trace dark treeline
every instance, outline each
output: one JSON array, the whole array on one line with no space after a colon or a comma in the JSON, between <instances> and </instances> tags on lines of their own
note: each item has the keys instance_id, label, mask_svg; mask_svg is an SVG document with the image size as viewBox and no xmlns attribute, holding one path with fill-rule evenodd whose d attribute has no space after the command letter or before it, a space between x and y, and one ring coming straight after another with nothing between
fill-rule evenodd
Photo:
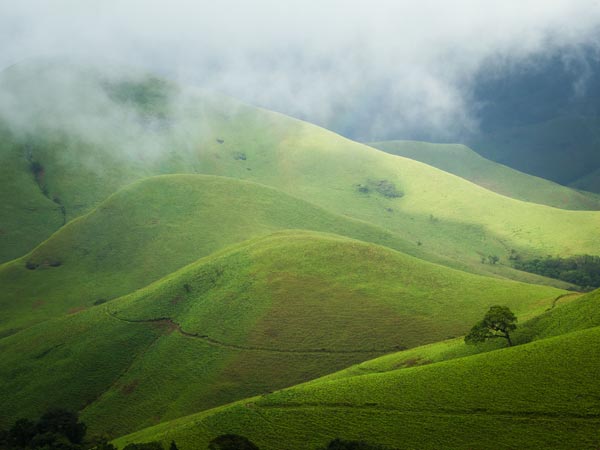
<instances>
[{"instance_id":1,"label":"dark treeline","mask_svg":"<svg viewBox=\"0 0 600 450\"><path fill-rule=\"evenodd\" d=\"M61 409L50 409L35 422L25 418L19 419L7 430L0 430L0 449L5 450L117 450L104 436L86 437L87 427L85 423L79 421L77 413ZM124 450L165 450L160 443L147 443L143 444L128 444ZM176 445L173 441L168 450L178 450Z\"/></svg>"},{"instance_id":2,"label":"dark treeline","mask_svg":"<svg viewBox=\"0 0 600 450\"><path fill-rule=\"evenodd\" d=\"M548 277L562 280L579 286L585 290L590 290L594 288L600 287L600 256L584 255L579 255L565 258L549 256L545 258L539 259L526 260L519 258L513 259L513 265L516 269L538 274Z\"/></svg>"},{"instance_id":3,"label":"dark treeline","mask_svg":"<svg viewBox=\"0 0 600 450\"><path fill-rule=\"evenodd\" d=\"M85 423L79 421L77 413L61 409L50 409L35 422L29 419L19 419L7 430L0 430L0 450L117 450L106 437L96 437L86 438L87 427ZM259 450L258 446L245 437L233 434L225 434L215 438L208 444L208 450ZM360 441L346 441L339 439L334 439L326 446L317 450L395 450L370 444ZM179 450L176 444L173 440L167 449L159 442L129 444L122 450Z\"/></svg>"},{"instance_id":4,"label":"dark treeline","mask_svg":"<svg viewBox=\"0 0 600 450\"><path fill-rule=\"evenodd\" d=\"M25 418L17 420L10 429L0 431L0 448L7 450L83 450L89 449L104 450L117 450L105 438L101 437L86 439L87 426L84 422L79 422L77 414L63 409L50 409L35 422Z\"/></svg>"}]
</instances>

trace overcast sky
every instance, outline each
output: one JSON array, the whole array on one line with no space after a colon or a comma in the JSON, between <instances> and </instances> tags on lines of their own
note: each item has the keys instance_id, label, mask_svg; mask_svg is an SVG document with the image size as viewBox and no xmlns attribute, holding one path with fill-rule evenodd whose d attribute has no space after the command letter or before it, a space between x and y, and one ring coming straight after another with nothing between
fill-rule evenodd
<instances>
[{"instance_id":1,"label":"overcast sky","mask_svg":"<svg viewBox=\"0 0 600 450\"><path fill-rule=\"evenodd\" d=\"M560 49L570 52L583 44L596 47L600 22L600 2L595 0L437 0L402 1L398 0L343 1L339 0L210 0L183 1L127 0L114 1L58 0L0 1L0 66L4 67L27 58L56 55L122 62L150 68L186 82L218 90L254 103L335 128L358 119L370 130L366 138L377 138L392 122L398 131L424 125L433 129L468 129L477 127L477 118L470 101L470 80L486 64L501 71L515 62Z\"/></svg>"}]
</instances>

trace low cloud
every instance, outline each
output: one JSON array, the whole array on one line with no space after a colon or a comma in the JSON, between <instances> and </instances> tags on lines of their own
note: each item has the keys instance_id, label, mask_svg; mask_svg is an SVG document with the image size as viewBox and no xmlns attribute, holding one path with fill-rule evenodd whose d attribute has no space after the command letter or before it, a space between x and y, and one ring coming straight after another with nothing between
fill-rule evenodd
<instances>
[{"instance_id":1,"label":"low cloud","mask_svg":"<svg viewBox=\"0 0 600 450\"><path fill-rule=\"evenodd\" d=\"M450 138L478 128L477 114L471 100L472 79L483 69L502 71L529 58L562 50L567 61L578 73L574 90L577 96L585 92L585 65L577 62L579 48L596 48L600 21L600 2L588 0L477 1L473 0L439 1L295 1L159 1L147 0L84 2L75 0L47 1L24 0L0 5L0 66L5 67L25 59L58 56L142 67L187 83L219 91L243 100L321 124L363 140L420 135L425 131Z\"/></svg>"}]
</instances>

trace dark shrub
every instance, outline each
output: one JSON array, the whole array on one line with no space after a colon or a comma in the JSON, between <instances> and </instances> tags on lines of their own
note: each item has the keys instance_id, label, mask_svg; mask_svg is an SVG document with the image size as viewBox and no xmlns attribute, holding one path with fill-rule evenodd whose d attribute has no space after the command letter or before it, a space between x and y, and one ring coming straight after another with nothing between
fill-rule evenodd
<instances>
[{"instance_id":1,"label":"dark shrub","mask_svg":"<svg viewBox=\"0 0 600 450\"><path fill-rule=\"evenodd\" d=\"M331 441L325 449L326 450L392 450L381 446L369 444L365 442L361 441L345 441L338 438Z\"/></svg>"},{"instance_id":2,"label":"dark shrub","mask_svg":"<svg viewBox=\"0 0 600 450\"><path fill-rule=\"evenodd\" d=\"M225 434L218 437L214 439L209 443L208 450L258 450L258 447L245 437L239 435L231 434Z\"/></svg>"},{"instance_id":3,"label":"dark shrub","mask_svg":"<svg viewBox=\"0 0 600 450\"><path fill-rule=\"evenodd\" d=\"M78 417L76 413L61 409L53 409L46 412L40 419L37 424L37 428L38 434L51 433L59 434L65 436L72 443L81 443L85 435L87 428L87 426L83 423L78 422Z\"/></svg>"},{"instance_id":4,"label":"dark shrub","mask_svg":"<svg viewBox=\"0 0 600 450\"><path fill-rule=\"evenodd\" d=\"M36 428L35 423L28 419L18 419L8 433L8 439L18 446L23 447L27 447L37 432Z\"/></svg>"},{"instance_id":5,"label":"dark shrub","mask_svg":"<svg viewBox=\"0 0 600 450\"><path fill-rule=\"evenodd\" d=\"M122 450L164 450L164 448L160 442L150 442L148 443L140 443L136 444L136 443L129 444Z\"/></svg>"}]
</instances>

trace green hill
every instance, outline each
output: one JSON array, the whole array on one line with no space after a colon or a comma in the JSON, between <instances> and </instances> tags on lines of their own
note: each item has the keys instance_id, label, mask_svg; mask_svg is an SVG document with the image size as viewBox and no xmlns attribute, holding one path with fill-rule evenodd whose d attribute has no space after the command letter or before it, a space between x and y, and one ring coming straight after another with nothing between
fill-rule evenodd
<instances>
[{"instance_id":1,"label":"green hill","mask_svg":"<svg viewBox=\"0 0 600 450\"><path fill-rule=\"evenodd\" d=\"M383 247L338 236L291 230L252 240L200 260L132 294L80 312L44 322L0 340L0 400L4 406L6 422L22 416L34 416L53 404L83 411L83 417L93 430L118 435L197 411L313 379L398 348L412 347L463 334L492 303L508 304L523 318L544 312L562 290L473 275L426 262Z\"/></svg>"},{"instance_id":2,"label":"green hill","mask_svg":"<svg viewBox=\"0 0 600 450\"><path fill-rule=\"evenodd\" d=\"M507 261L513 250L525 256L554 254L567 255L582 253L600 254L600 244L596 238L600 221L600 212L568 211L522 202L499 195L432 167L409 159L389 155L304 122L249 106L224 98L191 91L146 77L112 79L105 81L93 84L88 76L78 96L85 108L81 114L97 126L89 137L83 129L53 124L37 127L35 133L18 137L13 158L21 158L28 147L32 149L32 159L44 168L43 184L50 199L58 198L68 218L91 209L112 192L140 176L162 173L198 172L251 180L273 187L331 211L380 226L423 248L427 253L460 262L467 270L518 278L521 274L510 269ZM39 234L22 227L5 230L1 237L15 257L17 236L31 235L27 242L20 242L22 253L36 245ZM15 79L26 85L35 82L51 92L60 91L36 74ZM27 224L35 221L28 210L20 208L13 222ZM30 168L24 167L19 179L23 186L37 182ZM480 259L489 255L500 256L500 265L482 265ZM55 111L57 117L70 116L60 108ZM23 198L13 198L8 203L24 204ZM52 226L44 225L50 235Z\"/></svg>"},{"instance_id":3,"label":"green hill","mask_svg":"<svg viewBox=\"0 0 600 450\"><path fill-rule=\"evenodd\" d=\"M458 144L438 144L414 141L387 141L368 144L389 153L417 160L433 166L466 179L485 188L506 196L525 201L542 204L564 209L581 210L600 210L600 197L580 192L547 180L520 172L503 165L484 158L466 146Z\"/></svg>"},{"instance_id":4,"label":"green hill","mask_svg":"<svg viewBox=\"0 0 600 450\"><path fill-rule=\"evenodd\" d=\"M423 253L418 247L378 227L330 213L320 208L270 188L246 181L201 175L169 175L145 179L131 185L112 196L93 211L69 223L30 253L18 259L0 266L0 283L3 287L0 297L0 330L7 334L29 325L61 314L72 313L132 292L200 258L235 243L283 229L298 228L335 233L417 254Z\"/></svg>"},{"instance_id":5,"label":"green hill","mask_svg":"<svg viewBox=\"0 0 600 450\"><path fill-rule=\"evenodd\" d=\"M598 169L588 174L583 177L578 179L570 184L570 186L576 189L580 189L600 194L600 169Z\"/></svg>"},{"instance_id":6,"label":"green hill","mask_svg":"<svg viewBox=\"0 0 600 450\"><path fill-rule=\"evenodd\" d=\"M517 329L512 335L514 342L519 345L537 340L595 327L600 327L600 289L587 294L566 294L556 298L551 308L541 314L527 320L521 319ZM491 341L476 345L466 345L462 337L434 343L387 355L366 361L315 381L330 380L371 373L378 373L430 364L496 350L505 346L504 342Z\"/></svg>"},{"instance_id":7,"label":"green hill","mask_svg":"<svg viewBox=\"0 0 600 450\"><path fill-rule=\"evenodd\" d=\"M235 433L247 436L262 449L314 449L337 437L365 441L394 447L427 449L519 448L594 449L598 444L598 428L600 424L600 385L596 382L600 364L597 359L589 356L600 352L600 328L597 327L523 345L430 365L298 386L268 395L248 399L234 404L159 425L117 440L121 446L129 442L160 440L166 443L174 439L181 450L203 448L209 440L220 434Z\"/></svg>"},{"instance_id":8,"label":"green hill","mask_svg":"<svg viewBox=\"0 0 600 450\"><path fill-rule=\"evenodd\" d=\"M583 116L579 114L570 114L566 113L534 122L517 124L482 134L467 140L469 146L485 157L509 166L521 171L556 181L566 186L600 166L600 157L597 150L600 143L600 118L596 115Z\"/></svg>"}]
</instances>

